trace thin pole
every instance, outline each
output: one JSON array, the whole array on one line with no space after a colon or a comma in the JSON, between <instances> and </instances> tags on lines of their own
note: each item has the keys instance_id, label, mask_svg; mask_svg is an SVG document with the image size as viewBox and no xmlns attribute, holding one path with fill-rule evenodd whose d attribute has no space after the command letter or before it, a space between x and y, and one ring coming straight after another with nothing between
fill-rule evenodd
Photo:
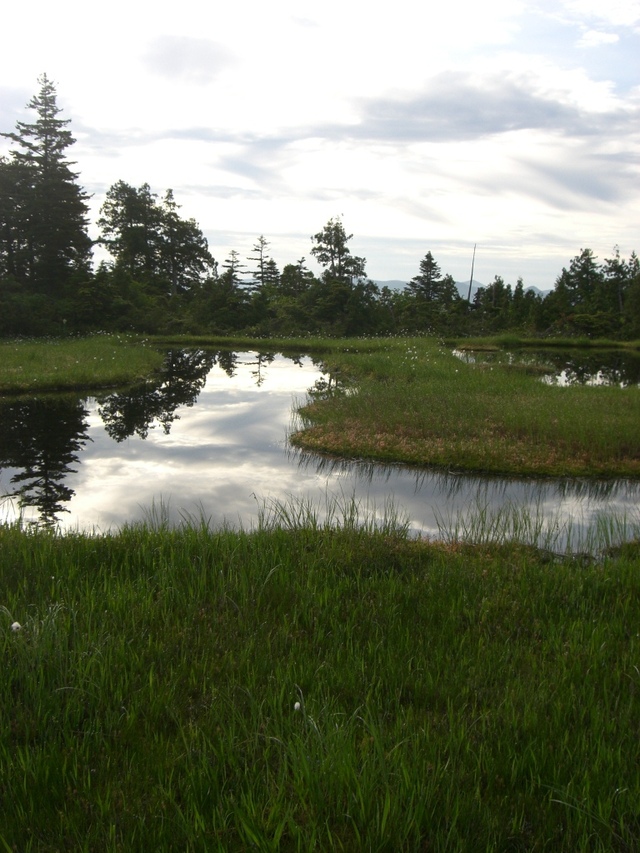
<instances>
[{"instance_id":1,"label":"thin pole","mask_svg":"<svg viewBox=\"0 0 640 853\"><path fill-rule=\"evenodd\" d=\"M474 270L475 259L476 249L477 244L474 244L474 247L472 260L470 280L469 286L468 297L468 301L470 305L471 299L471 295L473 278Z\"/></svg>"}]
</instances>

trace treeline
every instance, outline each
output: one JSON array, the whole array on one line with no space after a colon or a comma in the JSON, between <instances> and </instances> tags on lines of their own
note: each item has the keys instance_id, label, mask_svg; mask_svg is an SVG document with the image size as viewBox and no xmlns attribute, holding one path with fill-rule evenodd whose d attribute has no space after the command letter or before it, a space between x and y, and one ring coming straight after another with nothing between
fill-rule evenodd
<instances>
[{"instance_id":1,"label":"treeline","mask_svg":"<svg viewBox=\"0 0 640 853\"><path fill-rule=\"evenodd\" d=\"M40 90L27 106L37 114L33 123L18 122L15 131L1 134L13 142L8 156L0 158L0 336L76 333L97 330L130 330L142 332L243 333L278 335L313 333L332 336L429 332L483 334L512 329L533 334L572 334L626 338L640 337L640 264L634 252L627 261L615 249L614 256L600 264L589 249L582 250L558 276L553 290L544 298L520 280L513 287L497 275L492 283L477 290L470 301L460 294L452 277L443 273L429 250L419 263L417 275L401 290L379 287L366 276L366 260L350 253L350 239L340 219L332 219L311 238L310 252L323 271L315 276L302 258L279 269L265 236L259 236L246 259L234 250L221 264L216 261L196 220L183 218L171 189L161 198L145 183L136 188L120 180L109 189L97 223L100 235L96 242L109 252L110 260L93 267L93 243L88 234L88 198L66 153L75 141L57 105L55 85L45 76L39 79Z\"/></svg>"}]
</instances>

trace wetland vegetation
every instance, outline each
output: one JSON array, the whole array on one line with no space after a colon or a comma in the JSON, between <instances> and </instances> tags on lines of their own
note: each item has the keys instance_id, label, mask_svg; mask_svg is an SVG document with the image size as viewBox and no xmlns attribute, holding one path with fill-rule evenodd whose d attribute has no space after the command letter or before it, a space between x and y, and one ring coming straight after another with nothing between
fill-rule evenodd
<instances>
[{"instance_id":1,"label":"wetland vegetation","mask_svg":"<svg viewBox=\"0 0 640 853\"><path fill-rule=\"evenodd\" d=\"M559 559L507 542L483 547L410 541L394 517L374 527L349 506L329 526L314 522L312 515L287 506L271 508L255 532L212 531L196 524L176 529L131 526L111 535L67 534L10 526L0 529L0 570L3 578L0 767L0 843L6 850L423 850L568 850L632 851L640 841L637 724L639 713L640 555L631 543L594 561Z\"/></svg>"},{"instance_id":2,"label":"wetland vegetation","mask_svg":"<svg viewBox=\"0 0 640 853\"><path fill-rule=\"evenodd\" d=\"M580 556L531 547L485 516L438 542L410 539L405 523L391 511L376 523L353 501L321 520L311 506L272 503L254 530L212 529L205 523L126 525L114 532L68 531L16 521L0 524L0 848L9 851L419 851L634 851L640 844L640 771L636 754L640 713L640 538L633 518L627 543L614 542L620 518L601 525L600 547ZM8 157L0 157L0 392L21 400L40 391L107 388L159 377L166 345L229 348L251 340L250 349L321 353L328 377L302 409L294 441L311 451L451 470L584 478L640 477L639 388L545 385L525 366L464 364L441 337L468 344L472 336L498 334L558 343L560 335L633 349L640 332L640 263L635 253L598 261L589 249L581 250L545 295L501 279L464 294L427 251L414 278L401 290L377 285L366 276L365 259L351 254L341 219L332 219L312 238L310 252L322 271L316 276L301 259L279 269L263 235L252 248L250 272L234 250L219 269L195 220L183 219L170 189L160 202L150 187L117 182L109 189L96 226L110 259L92 268L88 199L65 152L75 142L57 105L55 85L44 75L33 101L34 123L18 122ZM84 413L75 401L77 430L84 429Z\"/></svg>"},{"instance_id":3,"label":"wetland vegetation","mask_svg":"<svg viewBox=\"0 0 640 853\"><path fill-rule=\"evenodd\" d=\"M303 429L291 438L295 444L320 452L456 470L517 475L611 477L640 477L640 388L570 386L563 389L539 382L528 365L513 369L499 363L487 370L463 362L434 338L389 340L386 346L365 351L343 351L326 358L333 371L343 378L342 390L357 389L357 393L334 393L308 404L301 412Z\"/></svg>"},{"instance_id":4,"label":"wetland vegetation","mask_svg":"<svg viewBox=\"0 0 640 853\"><path fill-rule=\"evenodd\" d=\"M123 335L105 335L98 334L87 337L54 339L6 340L0 341L0 394L21 394L71 390L94 389L129 384L146 378L162 365L163 355L159 348L148 346L142 338Z\"/></svg>"},{"instance_id":5,"label":"wetland vegetation","mask_svg":"<svg viewBox=\"0 0 640 853\"><path fill-rule=\"evenodd\" d=\"M541 476L640 477L640 390L636 384L626 388L612 386L559 388L540 382L529 364L491 364L487 370L457 359L450 348L433 337L404 338L259 340L261 349L319 353L330 379L300 410L302 428L292 436L293 443L306 449L340 456L475 472ZM162 348L168 345L229 346L233 339L216 337L137 339L133 337L96 335L88 338L43 341L6 341L0 344L0 391L16 393L118 385L150 375L162 365Z\"/></svg>"},{"instance_id":6,"label":"wetland vegetation","mask_svg":"<svg viewBox=\"0 0 640 853\"><path fill-rule=\"evenodd\" d=\"M411 539L402 518L391 512L377 522L349 501L321 521L310 506L283 503L267 506L255 530L210 529L205 523L127 525L119 531L97 535L12 524L0 526L0 645L2 649L0 767L0 845L9 850L443 850L634 850L640 841L640 781L635 748L639 707L640 554L637 540L607 548L606 530L596 555L565 556L525 545L481 518L475 522L474 544L455 534L439 542ZM596 473L614 460L627 477L638 471L637 388L561 388L546 386L527 373L465 365L435 338L328 341L322 354L331 378L303 414L309 430L341 422L350 442L326 450L388 459L408 445L398 430L398 413L427 439L434 424L451 436L446 464L462 466L479 458L460 444L461 421L490 443L481 459L498 459L510 429L532 470L546 441L560 441ZM28 351L18 391L36 386L42 365L73 364L79 346L101 385L120 382L122 364L153 372L164 343L95 337L82 341L5 343ZM491 444L482 420L498 410L505 434ZM16 381L11 360L2 360L0 380L6 388ZM379 431L353 438L374 410ZM514 416L523 406L535 418L535 427ZM559 418L550 433L544 413Z\"/></svg>"}]
</instances>

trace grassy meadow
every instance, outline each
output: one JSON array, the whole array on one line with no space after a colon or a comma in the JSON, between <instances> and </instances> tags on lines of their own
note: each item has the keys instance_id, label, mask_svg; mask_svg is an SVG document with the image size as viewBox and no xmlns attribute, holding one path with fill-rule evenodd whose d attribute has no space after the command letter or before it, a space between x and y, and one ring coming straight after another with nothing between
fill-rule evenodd
<instances>
[{"instance_id":1,"label":"grassy meadow","mask_svg":"<svg viewBox=\"0 0 640 853\"><path fill-rule=\"evenodd\" d=\"M13 394L111 387L135 382L143 379L161 366L163 361L162 351L141 338L122 335L98 335L82 338L63 338L43 340L0 340L0 393Z\"/></svg>"},{"instance_id":2,"label":"grassy meadow","mask_svg":"<svg viewBox=\"0 0 640 853\"><path fill-rule=\"evenodd\" d=\"M524 476L640 477L640 388L562 386L544 384L527 369L467 365L436 339L395 339L367 351L361 347L328 355L325 362L339 382L336 393L320 395L302 408L300 428L291 441L304 449L350 458L360 458L461 471Z\"/></svg>"},{"instance_id":3,"label":"grassy meadow","mask_svg":"<svg viewBox=\"0 0 640 853\"><path fill-rule=\"evenodd\" d=\"M640 477L640 388L546 386L532 370L466 364L452 354L451 346L432 338L320 339L266 339L194 337L144 339L137 337L97 335L87 338L0 342L0 393L31 393L42 391L97 388L127 384L147 377L160 368L164 346L188 346L307 353L321 357L332 377L331 388L322 390L301 406L299 424L291 443L307 450L344 457L479 473L531 476ZM475 342L478 347L531 346L531 342L507 338Z\"/></svg>"},{"instance_id":4,"label":"grassy meadow","mask_svg":"<svg viewBox=\"0 0 640 853\"><path fill-rule=\"evenodd\" d=\"M59 534L10 526L0 528L0 642L3 664L0 674L0 849L26 851L202 851L635 850L640 842L640 775L638 745L640 710L640 557L637 546L627 545L597 561L553 560L522 545L473 546L412 541L398 524L360 525L355 513L331 528L285 510L268 518L253 532L212 531L194 524L175 530L136 525L111 535Z\"/></svg>"},{"instance_id":5,"label":"grassy meadow","mask_svg":"<svg viewBox=\"0 0 640 853\"><path fill-rule=\"evenodd\" d=\"M625 851L640 849L640 536L637 522L621 546L614 519L600 527L599 547L575 557L521 542L526 518L500 527L480 516L467 530L442 531L441 542L412 539L391 506L378 522L348 500L322 521L305 504L270 504L253 530L213 529L193 519L173 529L161 517L109 533L59 532L18 523L0 524L0 851L302 851ZM289 351L320 351L333 380L305 405L295 440L305 447L345 455L465 470L639 476L638 389L548 387L523 372L468 367L434 339L365 341L290 342ZM0 343L0 391L105 384L151 375L161 362L161 345L97 336L85 341ZM256 341L252 348L285 350L283 342ZM220 339L189 342L220 348Z\"/></svg>"}]
</instances>

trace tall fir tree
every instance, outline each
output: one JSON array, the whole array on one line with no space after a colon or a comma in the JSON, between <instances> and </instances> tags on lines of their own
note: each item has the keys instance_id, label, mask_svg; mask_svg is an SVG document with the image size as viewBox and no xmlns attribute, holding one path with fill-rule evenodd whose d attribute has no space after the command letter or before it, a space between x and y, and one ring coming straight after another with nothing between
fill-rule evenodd
<instances>
[{"instance_id":1,"label":"tall fir tree","mask_svg":"<svg viewBox=\"0 0 640 853\"><path fill-rule=\"evenodd\" d=\"M36 112L36 120L32 123L17 121L15 132L1 134L18 146L11 150L9 160L2 163L3 183L13 179L13 195L3 213L2 225L8 238L2 242L2 259L4 271L35 291L54 296L60 296L73 273L89 271L92 242L87 232L88 196L77 182L78 174L72 170L74 162L67 159L66 151L76 141L67 127L71 120L59 118L61 110L57 105L56 87L46 74L39 77L40 90L26 106Z\"/></svg>"},{"instance_id":2,"label":"tall fir tree","mask_svg":"<svg viewBox=\"0 0 640 853\"><path fill-rule=\"evenodd\" d=\"M448 275L442 276L440 267L429 250L420 263L420 273L411 280L407 286L407 293L441 305L449 305L458 299L459 295L452 276Z\"/></svg>"}]
</instances>

